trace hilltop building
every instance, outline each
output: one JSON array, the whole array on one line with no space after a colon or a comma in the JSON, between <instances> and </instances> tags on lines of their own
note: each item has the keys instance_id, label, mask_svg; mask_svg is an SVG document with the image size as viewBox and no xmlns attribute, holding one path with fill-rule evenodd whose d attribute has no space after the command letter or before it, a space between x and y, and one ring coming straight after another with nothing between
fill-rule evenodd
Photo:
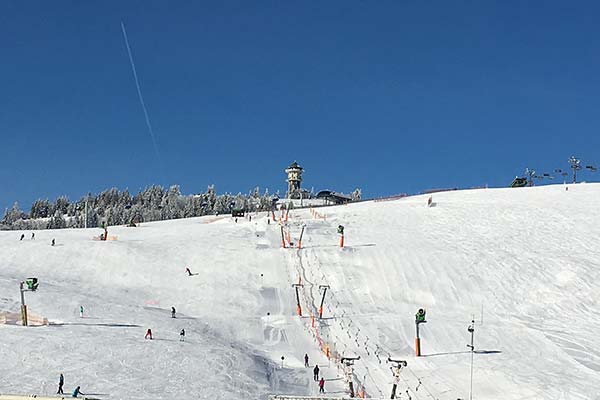
<instances>
[{"instance_id":1,"label":"hilltop building","mask_svg":"<svg viewBox=\"0 0 600 400\"><path fill-rule=\"evenodd\" d=\"M312 199L318 199L324 202L324 204L343 204L354 201L359 201L361 198L361 193L360 189L356 189L352 194L348 195L330 190L321 190L315 197L314 192L301 188L302 176L304 169L295 161L284 170L287 175L288 188L285 198L294 200L295 199L305 200Z\"/></svg>"},{"instance_id":2,"label":"hilltop building","mask_svg":"<svg viewBox=\"0 0 600 400\"><path fill-rule=\"evenodd\" d=\"M285 169L287 176L288 189L286 194L286 198L291 199L310 198L310 193L305 190L302 190L300 186L302 181L302 174L304 170L295 160L292 164Z\"/></svg>"}]
</instances>

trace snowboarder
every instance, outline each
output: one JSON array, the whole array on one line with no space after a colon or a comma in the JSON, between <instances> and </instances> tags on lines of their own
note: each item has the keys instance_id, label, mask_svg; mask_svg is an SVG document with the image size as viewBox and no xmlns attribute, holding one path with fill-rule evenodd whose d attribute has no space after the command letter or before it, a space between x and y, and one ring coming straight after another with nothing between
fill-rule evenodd
<instances>
[{"instance_id":1,"label":"snowboarder","mask_svg":"<svg viewBox=\"0 0 600 400\"><path fill-rule=\"evenodd\" d=\"M313 369L314 377L314 381L318 381L319 379L319 369L318 365L315 365L315 368Z\"/></svg>"},{"instance_id":2,"label":"snowboarder","mask_svg":"<svg viewBox=\"0 0 600 400\"><path fill-rule=\"evenodd\" d=\"M325 382L323 377L322 376L319 382L319 393L324 393L324 384Z\"/></svg>"},{"instance_id":3,"label":"snowboarder","mask_svg":"<svg viewBox=\"0 0 600 400\"><path fill-rule=\"evenodd\" d=\"M145 336L145 339L149 339L148 338L151 340L153 339L152 334L152 332L150 328L148 328Z\"/></svg>"},{"instance_id":4,"label":"snowboarder","mask_svg":"<svg viewBox=\"0 0 600 400\"><path fill-rule=\"evenodd\" d=\"M34 240L35 238L35 234L33 231L31 235L31 240Z\"/></svg>"},{"instance_id":5,"label":"snowboarder","mask_svg":"<svg viewBox=\"0 0 600 400\"><path fill-rule=\"evenodd\" d=\"M64 394L63 389L64 381L64 377L62 373L61 373L59 377L58 389L57 394Z\"/></svg>"},{"instance_id":6,"label":"snowboarder","mask_svg":"<svg viewBox=\"0 0 600 400\"><path fill-rule=\"evenodd\" d=\"M83 318L84 316L84 308L81 304L79 311L80 311L80 318Z\"/></svg>"},{"instance_id":7,"label":"snowboarder","mask_svg":"<svg viewBox=\"0 0 600 400\"><path fill-rule=\"evenodd\" d=\"M80 391L80 386L76 386L78 387L73 391L72 397L77 398L79 394L84 395L86 395Z\"/></svg>"},{"instance_id":8,"label":"snowboarder","mask_svg":"<svg viewBox=\"0 0 600 400\"><path fill-rule=\"evenodd\" d=\"M172 318L176 318L176 309L173 307L171 307L171 316Z\"/></svg>"},{"instance_id":9,"label":"snowboarder","mask_svg":"<svg viewBox=\"0 0 600 400\"><path fill-rule=\"evenodd\" d=\"M184 341L185 334L185 330L183 328L180 333L180 341Z\"/></svg>"},{"instance_id":10,"label":"snowboarder","mask_svg":"<svg viewBox=\"0 0 600 400\"><path fill-rule=\"evenodd\" d=\"M26 234L22 234L20 238L20 242L21 241L24 239L25 235Z\"/></svg>"},{"instance_id":11,"label":"snowboarder","mask_svg":"<svg viewBox=\"0 0 600 400\"><path fill-rule=\"evenodd\" d=\"M55 239L53 238L51 242L51 246L55 246Z\"/></svg>"},{"instance_id":12,"label":"snowboarder","mask_svg":"<svg viewBox=\"0 0 600 400\"><path fill-rule=\"evenodd\" d=\"M304 357L304 363L305 367L309 367L309 357L306 353Z\"/></svg>"},{"instance_id":13,"label":"snowboarder","mask_svg":"<svg viewBox=\"0 0 600 400\"><path fill-rule=\"evenodd\" d=\"M188 276L192 276L192 273L190 269L188 268L190 267L186 267L186 271L188 275Z\"/></svg>"}]
</instances>

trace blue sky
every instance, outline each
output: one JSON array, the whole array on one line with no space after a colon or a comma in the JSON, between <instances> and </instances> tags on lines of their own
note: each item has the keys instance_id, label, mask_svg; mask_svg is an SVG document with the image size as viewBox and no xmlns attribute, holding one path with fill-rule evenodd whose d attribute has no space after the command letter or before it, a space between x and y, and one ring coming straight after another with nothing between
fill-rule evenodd
<instances>
[{"instance_id":1,"label":"blue sky","mask_svg":"<svg viewBox=\"0 0 600 400\"><path fill-rule=\"evenodd\" d=\"M368 197L442 187L505 186L527 166L544 172L567 167L566 160L573 153L592 165L599 163L600 29L597 24L598 2L448 1L209 2L125 1L88 2L6 1L0 14L1 61L0 66L0 125L2 152L0 159L0 206L2 210L16 201L26 210L35 199L66 195L73 199L111 187L134 191L152 184L180 184L183 193L199 192L214 183L218 192L246 192L256 185L285 192L283 168L296 159L306 169L304 186L348 192L359 186ZM139 103L120 23L125 24L160 156L158 160Z\"/></svg>"}]
</instances>

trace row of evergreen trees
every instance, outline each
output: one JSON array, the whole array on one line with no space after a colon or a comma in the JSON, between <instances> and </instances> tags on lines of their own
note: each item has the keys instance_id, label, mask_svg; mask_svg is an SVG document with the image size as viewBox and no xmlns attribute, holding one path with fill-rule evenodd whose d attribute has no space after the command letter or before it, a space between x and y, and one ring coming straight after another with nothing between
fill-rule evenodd
<instances>
[{"instance_id":1,"label":"row of evergreen trees","mask_svg":"<svg viewBox=\"0 0 600 400\"><path fill-rule=\"evenodd\" d=\"M0 230L27 230L73 228L81 228L85 226L87 208L87 227L97 227L105 223L109 225L122 225L143 222L194 217L212 214L223 214L235 209L266 211L271 209L273 198L279 195L272 196L266 191L261 195L258 187L246 195L240 193L236 195L227 194L217 195L213 186L209 186L205 193L193 195L182 195L179 186L175 185L166 190L160 186L151 186L135 195L131 195L128 190L120 191L114 187L97 195L88 195L73 203L63 196L52 202L48 200L38 200L34 202L29 213L22 212L16 202L5 214L0 223Z\"/></svg>"}]
</instances>

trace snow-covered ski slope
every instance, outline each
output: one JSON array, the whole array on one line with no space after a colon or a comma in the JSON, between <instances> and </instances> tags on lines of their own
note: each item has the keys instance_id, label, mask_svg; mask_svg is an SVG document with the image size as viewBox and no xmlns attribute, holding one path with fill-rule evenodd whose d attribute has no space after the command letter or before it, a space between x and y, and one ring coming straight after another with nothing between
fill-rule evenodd
<instances>
[{"instance_id":1,"label":"snow-covered ski slope","mask_svg":"<svg viewBox=\"0 0 600 400\"><path fill-rule=\"evenodd\" d=\"M600 184L576 184L514 189L492 189L438 193L433 195L434 207L427 208L427 196L317 209L328 218L316 220L308 210L292 211L287 226L295 244L302 224L306 224L302 250L282 249L279 224L268 224L264 213L249 220L211 217L143 224L139 228L113 227L108 232L119 240L104 242L90 240L100 229L37 231L35 240L19 240L21 232L0 232L0 311L19 311L18 281L34 275L40 279L39 291L25 294L30 311L48 318L53 323L47 327L0 326L0 393L54 394L60 371L65 374L65 389L72 391L75 386L99 399L262 399L273 393L316 395L319 390L312 376L312 365L318 363L326 380L325 391L331 396L347 396L342 370L319 350L317 342L330 346L332 355L361 355L354 368L355 388L364 386L367 396L389 398L393 381L387 356L405 359L409 366L402 371L397 393L406 399L435 399L468 398L470 383L469 323L475 318L473 399L600 399ZM414 315L418 308L426 308L428 322L421 326L422 357L414 357ZM331 286L325 298L324 319L311 321L320 300L319 284ZM303 318L297 316L293 286L300 278L304 285L300 290ZM337 225L345 225L345 249L338 248ZM311 369L303 367L303 354L309 353ZM147 327L153 330L154 340L143 340ZM170 306L177 307L178 319L170 318ZM185 342L179 342L179 330L186 328ZM86 308L84 318L79 317L80 304ZM199 275L186 276L185 266Z\"/></svg>"}]
</instances>

